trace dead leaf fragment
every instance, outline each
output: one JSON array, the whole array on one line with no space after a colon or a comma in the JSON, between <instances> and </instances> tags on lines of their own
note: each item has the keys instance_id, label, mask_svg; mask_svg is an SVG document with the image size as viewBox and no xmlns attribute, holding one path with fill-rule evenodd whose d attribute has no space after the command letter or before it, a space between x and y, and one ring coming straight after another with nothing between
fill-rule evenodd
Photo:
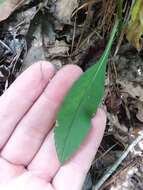
<instances>
[{"instance_id":1,"label":"dead leaf fragment","mask_svg":"<svg viewBox=\"0 0 143 190\"><path fill-rule=\"evenodd\" d=\"M8 18L11 13L23 2L25 1L23 0L6 0L0 4L0 21L2 21Z\"/></svg>"},{"instance_id":2,"label":"dead leaf fragment","mask_svg":"<svg viewBox=\"0 0 143 190\"><path fill-rule=\"evenodd\" d=\"M71 16L74 10L78 7L78 3L77 0L58 0L56 4L56 9L55 14L58 19L63 23L66 24L70 24Z\"/></svg>"},{"instance_id":3,"label":"dead leaf fragment","mask_svg":"<svg viewBox=\"0 0 143 190\"><path fill-rule=\"evenodd\" d=\"M54 44L49 49L47 46L48 53L48 57L55 58L55 57L59 57L63 55L67 55L67 54L69 50L69 46L62 40L60 41L56 40Z\"/></svg>"},{"instance_id":4,"label":"dead leaf fragment","mask_svg":"<svg viewBox=\"0 0 143 190\"><path fill-rule=\"evenodd\" d=\"M123 80L124 81L118 80L118 83L122 86L123 90L121 90L125 93L127 93L132 97L136 99L138 97L139 100L143 102L143 89L140 85L136 85L136 87L133 82L131 82Z\"/></svg>"},{"instance_id":5,"label":"dead leaf fragment","mask_svg":"<svg viewBox=\"0 0 143 190\"><path fill-rule=\"evenodd\" d=\"M141 121L143 124L143 104L141 103L139 104L138 102L138 112L136 116L140 122Z\"/></svg>"}]
</instances>

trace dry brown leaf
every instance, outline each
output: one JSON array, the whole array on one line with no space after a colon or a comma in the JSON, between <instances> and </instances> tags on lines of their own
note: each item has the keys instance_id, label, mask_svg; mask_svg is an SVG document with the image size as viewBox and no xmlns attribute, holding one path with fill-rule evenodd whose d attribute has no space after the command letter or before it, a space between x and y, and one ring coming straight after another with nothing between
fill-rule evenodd
<instances>
[{"instance_id":1,"label":"dry brown leaf","mask_svg":"<svg viewBox=\"0 0 143 190\"><path fill-rule=\"evenodd\" d=\"M138 103L137 107L138 105L138 112L136 116L137 117L139 121L143 123L143 104L142 103Z\"/></svg>"},{"instance_id":2,"label":"dry brown leaf","mask_svg":"<svg viewBox=\"0 0 143 190\"><path fill-rule=\"evenodd\" d=\"M58 0L56 4L56 9L55 13L56 17L60 20L60 22L67 24L69 24L71 19L71 16L73 12L78 6L78 1L76 0Z\"/></svg>"},{"instance_id":3,"label":"dry brown leaf","mask_svg":"<svg viewBox=\"0 0 143 190\"><path fill-rule=\"evenodd\" d=\"M23 0L6 0L1 4L0 5L0 21L2 21L8 18L11 13L23 2L25 1Z\"/></svg>"},{"instance_id":4,"label":"dry brown leaf","mask_svg":"<svg viewBox=\"0 0 143 190\"><path fill-rule=\"evenodd\" d=\"M136 99L136 97L139 97L139 100L143 102L143 88L139 85L134 85L133 82L131 82L123 80L124 81L118 80L118 83L121 84L121 85L123 89L122 91L125 93L125 92L129 94L130 94L130 96Z\"/></svg>"}]
</instances>

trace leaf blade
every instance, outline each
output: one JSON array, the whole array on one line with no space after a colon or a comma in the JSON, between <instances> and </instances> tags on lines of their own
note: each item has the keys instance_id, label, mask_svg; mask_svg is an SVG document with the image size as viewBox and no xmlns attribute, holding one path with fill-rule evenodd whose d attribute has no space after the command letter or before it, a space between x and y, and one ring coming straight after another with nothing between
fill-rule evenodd
<instances>
[{"instance_id":1,"label":"leaf blade","mask_svg":"<svg viewBox=\"0 0 143 190\"><path fill-rule=\"evenodd\" d=\"M62 106L58 114L57 121L58 121L57 126L54 131L55 140L56 148L59 160L62 164L69 159L72 154L78 149L80 145L83 141L91 126L90 122L93 114L95 113L102 98L104 91L104 84L105 78L106 64L110 51L113 40L118 27L119 22L117 20L113 30L108 44L103 54L98 63L94 65L85 72L80 78L73 86L68 94L65 98ZM96 92L92 90L97 88Z\"/></svg>"}]
</instances>

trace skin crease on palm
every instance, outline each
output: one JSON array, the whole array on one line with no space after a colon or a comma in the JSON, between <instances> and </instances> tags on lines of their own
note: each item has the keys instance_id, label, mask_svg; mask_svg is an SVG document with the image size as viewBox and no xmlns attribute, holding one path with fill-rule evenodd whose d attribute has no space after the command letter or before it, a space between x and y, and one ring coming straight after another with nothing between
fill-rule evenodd
<instances>
[{"instance_id":1,"label":"skin crease on palm","mask_svg":"<svg viewBox=\"0 0 143 190\"><path fill-rule=\"evenodd\" d=\"M80 190L84 182L87 173L90 167L102 139L105 127L106 119L106 115L102 109L98 109L96 116L92 120L92 127L84 142L74 156L62 166L59 163L56 152L53 135L53 127L56 119L56 115L64 97L70 88L82 73L81 69L77 66L73 65L67 65L57 72L53 65L47 62L42 61L33 65L22 74L18 78L0 98L0 152L1 150L0 159L0 190L76 190Z\"/></svg>"}]
</instances>

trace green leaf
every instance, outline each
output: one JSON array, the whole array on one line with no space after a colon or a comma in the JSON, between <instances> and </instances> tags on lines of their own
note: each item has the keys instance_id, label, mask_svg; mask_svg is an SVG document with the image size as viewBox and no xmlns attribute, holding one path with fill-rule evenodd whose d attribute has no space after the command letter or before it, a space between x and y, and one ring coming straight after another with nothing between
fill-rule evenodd
<instances>
[{"instance_id":1,"label":"green leaf","mask_svg":"<svg viewBox=\"0 0 143 190\"><path fill-rule=\"evenodd\" d=\"M1 4L6 0L0 0L0 4Z\"/></svg>"},{"instance_id":2,"label":"green leaf","mask_svg":"<svg viewBox=\"0 0 143 190\"><path fill-rule=\"evenodd\" d=\"M140 43L141 37L143 34L143 0L135 0L133 7L131 11L131 17L126 30L126 36L129 42L130 42L139 50L141 50L142 44Z\"/></svg>"},{"instance_id":3,"label":"green leaf","mask_svg":"<svg viewBox=\"0 0 143 190\"><path fill-rule=\"evenodd\" d=\"M96 112L99 105L102 99L104 92L104 84L105 78L106 64L115 35L118 27L119 22L118 19L115 23L110 39L106 48L103 54L98 63L94 65L85 72L75 83L64 100L60 110L58 114L57 119L56 126L54 130L54 135L56 147L57 152L59 160L62 164L72 156L80 146L89 131L91 127L91 119Z\"/></svg>"}]
</instances>

